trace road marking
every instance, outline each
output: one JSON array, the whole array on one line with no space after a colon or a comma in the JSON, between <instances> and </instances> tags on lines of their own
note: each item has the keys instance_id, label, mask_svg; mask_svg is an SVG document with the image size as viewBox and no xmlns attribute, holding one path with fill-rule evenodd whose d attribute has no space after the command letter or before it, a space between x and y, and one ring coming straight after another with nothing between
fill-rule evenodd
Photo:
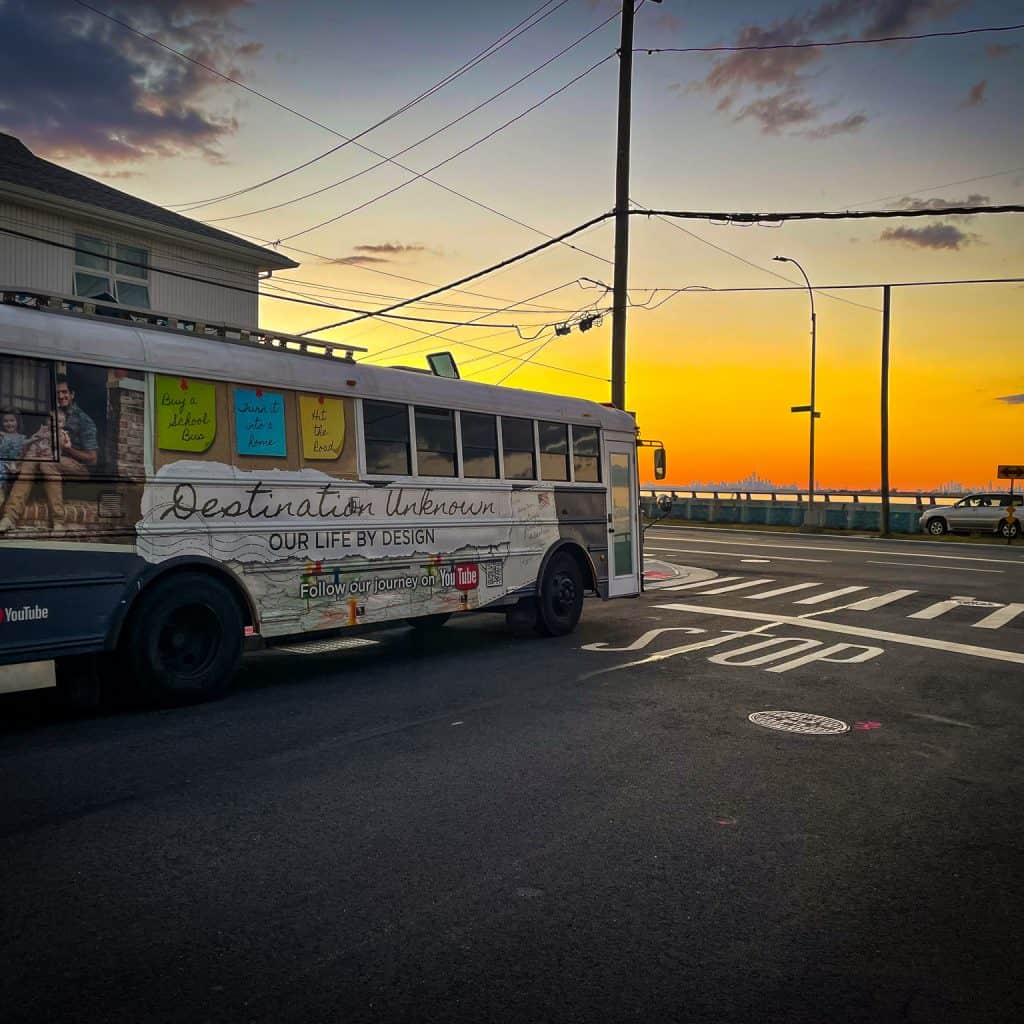
<instances>
[{"instance_id":1,"label":"road marking","mask_svg":"<svg viewBox=\"0 0 1024 1024\"><path fill-rule=\"evenodd\" d=\"M697 541L689 533L687 543L715 544L788 550L796 550L866 554L891 555L892 551L858 548L851 548L802 544L772 544L760 542L747 542L739 540L717 540L709 538ZM1000 564L1014 564L1024 567L1024 561L1017 559L1005 559L952 555L944 555L922 552L899 551L901 557L929 558L953 561L967 561ZM669 539L658 533L655 537L665 543Z\"/></svg>"},{"instance_id":2,"label":"road marking","mask_svg":"<svg viewBox=\"0 0 1024 1024\"><path fill-rule=\"evenodd\" d=\"M762 600L781 595L821 586L823 584L819 582L806 582L782 587L774 589L761 593L753 595L744 595L747 600Z\"/></svg>"},{"instance_id":3,"label":"road marking","mask_svg":"<svg viewBox=\"0 0 1024 1024\"><path fill-rule=\"evenodd\" d=\"M676 554L690 554L711 555L721 557L734 557L743 558L748 552L726 552L695 549L663 548L645 546L647 550L661 552L670 552ZM828 559L804 558L789 556L772 556L772 560L779 561L787 561L822 564L828 564L832 561Z\"/></svg>"},{"instance_id":4,"label":"road marking","mask_svg":"<svg viewBox=\"0 0 1024 1024\"><path fill-rule=\"evenodd\" d=\"M842 596L867 589L865 585L853 585L798 600L793 603L803 605L813 605L823 603L832 599L842 597Z\"/></svg>"},{"instance_id":5,"label":"road marking","mask_svg":"<svg viewBox=\"0 0 1024 1024\"><path fill-rule=\"evenodd\" d=\"M1002 574L1005 570L997 570L981 569L959 566L948 566L944 565L938 566L923 565L918 563L908 563L889 561L877 561L867 560L867 564L875 564L916 568L937 569L948 571L969 571L979 573L989 573Z\"/></svg>"},{"instance_id":6,"label":"road marking","mask_svg":"<svg viewBox=\"0 0 1024 1024\"><path fill-rule=\"evenodd\" d=\"M976 628L995 629L1007 623L1024 611L1024 604L1016 603L1011 603L1000 609L991 613L972 625Z\"/></svg>"},{"instance_id":7,"label":"road marking","mask_svg":"<svg viewBox=\"0 0 1024 1024\"><path fill-rule=\"evenodd\" d=\"M671 585L662 589L672 591L686 590L730 581L738 580L742 577L734 576L727 576L676 585Z\"/></svg>"},{"instance_id":8,"label":"road marking","mask_svg":"<svg viewBox=\"0 0 1024 1024\"><path fill-rule=\"evenodd\" d=\"M961 602L955 599L937 602L906 617L917 619L930 620L938 617L953 609L961 606Z\"/></svg>"},{"instance_id":9,"label":"road marking","mask_svg":"<svg viewBox=\"0 0 1024 1024\"><path fill-rule=\"evenodd\" d=\"M847 610L868 611L890 604L918 592L913 589L898 589L879 596L863 599L845 606Z\"/></svg>"},{"instance_id":10,"label":"road marking","mask_svg":"<svg viewBox=\"0 0 1024 1024\"><path fill-rule=\"evenodd\" d=\"M718 615L771 624L800 626L810 629L861 637L1006 662L1024 665L1024 653L1020 653L946 641L936 639L848 625L814 619L808 619L792 616L775 615L747 610L726 609L704 605L673 604L655 605L657 609L691 613L708 616Z\"/></svg>"},{"instance_id":11,"label":"road marking","mask_svg":"<svg viewBox=\"0 0 1024 1024\"><path fill-rule=\"evenodd\" d=\"M720 587L702 592L702 596L709 595L716 595L749 588L767 583L771 583L775 580L762 578L760 579L749 580L739 583L733 583L727 586Z\"/></svg>"},{"instance_id":12,"label":"road marking","mask_svg":"<svg viewBox=\"0 0 1024 1024\"><path fill-rule=\"evenodd\" d=\"M742 558L740 562L744 563L767 564L772 560L768 558Z\"/></svg>"}]
</instances>

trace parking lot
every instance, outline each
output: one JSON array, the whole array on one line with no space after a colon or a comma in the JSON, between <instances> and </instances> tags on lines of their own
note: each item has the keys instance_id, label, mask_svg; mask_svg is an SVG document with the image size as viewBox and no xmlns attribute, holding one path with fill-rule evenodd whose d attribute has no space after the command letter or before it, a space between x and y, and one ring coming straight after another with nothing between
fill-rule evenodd
<instances>
[{"instance_id":1,"label":"parking lot","mask_svg":"<svg viewBox=\"0 0 1024 1024\"><path fill-rule=\"evenodd\" d=\"M662 581L638 599L588 604L576 634L555 640L510 635L499 617L465 618L426 638L400 627L321 653L271 652L249 657L233 694L219 703L172 711L60 717L37 694L5 700L0 750L2 860L5 866L3 1003L7 1020L316 1021L394 1020L985 1021L1020 1015L1022 774L1020 751L1024 665L1024 554L1020 549L658 527L646 539ZM846 728L813 734L768 729L749 720L764 710L827 716Z\"/></svg>"}]
</instances>

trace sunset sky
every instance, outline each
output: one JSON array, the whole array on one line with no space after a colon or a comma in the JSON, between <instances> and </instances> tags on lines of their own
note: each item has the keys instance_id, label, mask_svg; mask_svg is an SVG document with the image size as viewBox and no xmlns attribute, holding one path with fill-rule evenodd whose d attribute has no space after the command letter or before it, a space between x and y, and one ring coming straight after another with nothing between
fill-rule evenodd
<instances>
[{"instance_id":1,"label":"sunset sky","mask_svg":"<svg viewBox=\"0 0 1024 1024\"><path fill-rule=\"evenodd\" d=\"M413 177L389 164L302 201L287 203L381 162L360 145L390 157L488 99L607 20L594 34L498 99L395 159L420 173L498 128L616 50L619 4L605 0L395 1L373 4L326 0L89 0L97 7L326 126L321 128L175 56L69 0L0 0L0 129L18 136L38 154L231 232L281 245L302 268L273 275L272 287L370 310L464 276L613 207L617 61L612 58L504 130L429 175L460 196L422 179L320 228L305 230L367 202ZM770 211L1024 202L1024 30L873 45L733 53L635 54L632 199L643 206L684 210ZM809 400L809 305L806 291L675 295L657 309L634 308L629 317L627 400L645 435L669 447L669 481L735 479L753 471L780 483L807 482L807 419L788 410ZM989 481L998 462L1024 463L1024 284L897 289L892 316L892 484L908 488ZM1024 276L1024 217L1014 215L736 227L632 218L630 301L657 303L647 289L765 287L803 279L772 255L799 259L815 285ZM669 0L642 3L636 18L637 47L701 47L869 38L1024 23L1024 4L1002 0ZM826 487L878 486L880 289L818 294L818 481ZM610 316L601 327L513 348L559 370L481 355L519 342L513 329L453 328L434 339L376 320L326 333L370 348L370 360L421 365L424 353L451 348L468 378L510 385L609 400ZM572 240L594 256L559 245L510 268L403 312L449 320L520 324L526 336L609 296L577 280L612 281L613 227L610 221ZM357 134L446 78L521 22L526 31L430 96L349 146L275 182L194 210L186 205L246 189L320 154ZM266 298L260 314L265 325L299 332L340 317ZM486 314L557 287L537 303Z\"/></svg>"}]
</instances>

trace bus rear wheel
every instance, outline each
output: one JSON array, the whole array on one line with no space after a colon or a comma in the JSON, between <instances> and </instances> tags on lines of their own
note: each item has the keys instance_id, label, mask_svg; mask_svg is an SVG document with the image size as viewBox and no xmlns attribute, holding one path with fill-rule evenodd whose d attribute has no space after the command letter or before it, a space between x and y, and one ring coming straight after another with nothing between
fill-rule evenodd
<instances>
[{"instance_id":1,"label":"bus rear wheel","mask_svg":"<svg viewBox=\"0 0 1024 1024\"><path fill-rule=\"evenodd\" d=\"M570 633L575 629L581 615L584 595L583 577L576 560L567 552L559 552L551 558L545 570L538 592L536 630L544 636L561 636Z\"/></svg>"},{"instance_id":2,"label":"bus rear wheel","mask_svg":"<svg viewBox=\"0 0 1024 1024\"><path fill-rule=\"evenodd\" d=\"M203 573L188 572L175 574L157 582L143 594L133 612L120 648L124 664L139 692L154 703L176 705L201 702L222 696L228 689L241 658L244 626L241 611L234 595L224 583Z\"/></svg>"}]
</instances>

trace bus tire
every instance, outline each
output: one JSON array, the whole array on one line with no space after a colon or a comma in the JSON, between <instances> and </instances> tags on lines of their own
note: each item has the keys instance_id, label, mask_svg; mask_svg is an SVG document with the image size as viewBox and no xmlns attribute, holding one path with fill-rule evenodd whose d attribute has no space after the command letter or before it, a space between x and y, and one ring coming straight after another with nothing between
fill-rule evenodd
<instances>
[{"instance_id":1,"label":"bus tire","mask_svg":"<svg viewBox=\"0 0 1024 1024\"><path fill-rule=\"evenodd\" d=\"M451 617L451 613L439 613L435 614L415 617L406 619L408 625L419 631L430 631L438 629L444 626Z\"/></svg>"},{"instance_id":2,"label":"bus tire","mask_svg":"<svg viewBox=\"0 0 1024 1024\"><path fill-rule=\"evenodd\" d=\"M584 591L583 577L576 560L569 552L561 551L552 556L546 568L538 590L537 605L536 631L542 635L551 636L561 636L571 633L578 623L582 610Z\"/></svg>"},{"instance_id":3,"label":"bus tire","mask_svg":"<svg viewBox=\"0 0 1024 1024\"><path fill-rule=\"evenodd\" d=\"M133 611L119 649L126 669L139 693L154 703L171 706L202 702L222 696L228 689L241 658L244 626L242 612L234 595L227 585L209 574L198 572L172 573L159 580L143 593Z\"/></svg>"}]
</instances>

